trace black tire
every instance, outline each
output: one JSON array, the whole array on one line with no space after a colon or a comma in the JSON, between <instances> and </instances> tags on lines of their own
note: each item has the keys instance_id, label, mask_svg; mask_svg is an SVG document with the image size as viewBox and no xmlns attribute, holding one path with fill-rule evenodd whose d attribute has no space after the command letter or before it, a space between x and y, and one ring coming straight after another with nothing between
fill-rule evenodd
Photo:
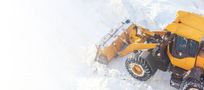
<instances>
[{"instance_id":1,"label":"black tire","mask_svg":"<svg viewBox=\"0 0 204 90\"><path fill-rule=\"evenodd\" d=\"M150 66L151 62L150 64L148 61L141 58L139 58L140 53L138 53L140 52L136 53L132 56L128 58L127 59L125 64L126 68L130 75L136 79L141 81L145 81L149 79L150 79L151 76L154 75L157 69L156 70L152 70L152 68ZM135 73L134 72L132 68L134 67L131 65L140 65L142 67L143 73L140 75L139 75Z\"/></svg>"},{"instance_id":2,"label":"black tire","mask_svg":"<svg viewBox=\"0 0 204 90\"><path fill-rule=\"evenodd\" d=\"M190 78L188 79L183 81L181 85L180 90L204 90L203 85L203 83L202 82L192 78Z\"/></svg>"}]
</instances>

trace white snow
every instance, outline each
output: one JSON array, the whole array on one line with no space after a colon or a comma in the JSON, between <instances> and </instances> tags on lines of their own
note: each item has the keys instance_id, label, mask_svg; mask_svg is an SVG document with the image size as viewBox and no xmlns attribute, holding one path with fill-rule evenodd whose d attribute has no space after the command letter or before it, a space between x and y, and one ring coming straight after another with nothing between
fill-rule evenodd
<instances>
[{"instance_id":1,"label":"white snow","mask_svg":"<svg viewBox=\"0 0 204 90\"><path fill-rule=\"evenodd\" d=\"M163 28L174 19L178 10L184 10L204 15L204 1L200 0L132 0L1 0L0 3L0 90L141 90L176 90L169 86L170 73L166 72L158 71L155 76L146 82L141 82L132 78L125 69L124 65L125 57L116 59L107 66L92 62L95 53L94 44L98 41L112 28L117 26L122 21L128 18L140 25L141 25L153 30L157 30Z\"/></svg>"}]
</instances>

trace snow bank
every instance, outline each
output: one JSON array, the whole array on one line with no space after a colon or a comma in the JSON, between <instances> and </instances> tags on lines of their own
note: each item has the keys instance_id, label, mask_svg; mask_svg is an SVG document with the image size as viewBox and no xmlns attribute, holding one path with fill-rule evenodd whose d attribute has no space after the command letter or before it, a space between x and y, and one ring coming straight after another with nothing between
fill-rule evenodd
<instances>
[{"instance_id":1,"label":"snow bank","mask_svg":"<svg viewBox=\"0 0 204 90\"><path fill-rule=\"evenodd\" d=\"M94 1L99 3L96 4L100 4L98 8L101 10L96 12L101 14L100 15L100 22L106 26L109 27L113 26L118 22L122 21L127 18L128 18L140 25L141 25L148 28L152 30L157 30L165 28L165 26L169 23L171 23L174 19L178 10L182 10L203 14L203 7L201 3L204 3L204 2L200 1L190 1L182 0L178 2L178 1L174 0L168 1L170 0L156 0L158 1L151 0L147 0L143 1L139 0L106 0L102 1ZM146 82L141 82L134 79L127 73L124 67L125 66L124 64L125 58L117 58L119 59L113 61L106 67L100 67L100 65L92 63L90 68L94 68L94 70L89 72L93 72L95 73L85 78L81 84L79 80L78 90L79 89L83 88L94 90L94 89L99 90L103 89L104 90L110 90L114 89L125 90L133 90L137 89L146 90L171 90L175 89L169 85L170 76L170 72L166 72L158 71L154 77ZM105 30L101 32L106 32ZM86 84L83 83L85 82Z\"/></svg>"}]
</instances>

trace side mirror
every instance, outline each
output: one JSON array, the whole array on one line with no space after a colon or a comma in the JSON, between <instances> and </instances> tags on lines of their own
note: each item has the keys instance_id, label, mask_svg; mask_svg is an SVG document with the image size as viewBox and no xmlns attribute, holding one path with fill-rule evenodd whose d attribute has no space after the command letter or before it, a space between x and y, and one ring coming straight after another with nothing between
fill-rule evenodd
<instances>
[{"instance_id":1,"label":"side mirror","mask_svg":"<svg viewBox=\"0 0 204 90\"><path fill-rule=\"evenodd\" d=\"M202 48L204 45L204 36L201 40L201 43L200 44Z\"/></svg>"},{"instance_id":2,"label":"side mirror","mask_svg":"<svg viewBox=\"0 0 204 90\"><path fill-rule=\"evenodd\" d=\"M200 43L199 52L198 56L199 54L199 56L204 58L204 37L203 37Z\"/></svg>"}]
</instances>

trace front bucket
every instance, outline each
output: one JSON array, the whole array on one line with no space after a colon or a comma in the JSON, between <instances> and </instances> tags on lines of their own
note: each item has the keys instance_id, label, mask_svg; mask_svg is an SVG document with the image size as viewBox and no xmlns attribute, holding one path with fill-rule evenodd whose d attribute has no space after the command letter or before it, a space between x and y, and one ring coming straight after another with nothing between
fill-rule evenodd
<instances>
[{"instance_id":1,"label":"front bucket","mask_svg":"<svg viewBox=\"0 0 204 90\"><path fill-rule=\"evenodd\" d=\"M97 51L96 57L95 60L96 61L100 62L98 63L108 64L111 60L117 56L118 52L122 50L123 48L129 44L129 39L128 35L131 29L135 28L135 25L130 23L130 21L128 20L124 22L123 21L122 25L118 26L120 27L114 30L112 30L106 35L105 35L99 43L99 44L96 45Z\"/></svg>"}]
</instances>

